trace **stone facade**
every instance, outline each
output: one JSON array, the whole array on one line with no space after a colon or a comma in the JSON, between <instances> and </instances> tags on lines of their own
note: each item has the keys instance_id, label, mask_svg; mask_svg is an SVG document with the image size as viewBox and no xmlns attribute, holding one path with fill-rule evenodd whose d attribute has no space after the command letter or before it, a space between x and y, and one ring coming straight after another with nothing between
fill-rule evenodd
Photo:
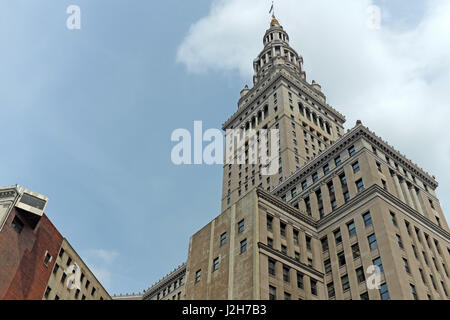
<instances>
[{"instance_id":1,"label":"stone facade","mask_svg":"<svg viewBox=\"0 0 450 320\"><path fill-rule=\"evenodd\" d=\"M246 162L253 147L248 143L234 155L237 162L224 165L222 204L222 213L198 232L191 237L186 268L185 299L237 299L306 299L311 300L336 299L340 300L379 299L449 299L450 231L435 192L438 185L435 179L377 136L358 121L355 127L344 134L343 125L345 118L325 102L326 98L317 82L308 83L303 68L303 60L289 45L289 37L274 17L264 37L264 49L255 61L254 88L245 87L241 94L237 112L223 125L223 130L239 128L245 131L276 128L280 131L278 144L281 156L271 161L279 161L281 170L273 176L261 176L260 165ZM370 269L375 266L379 268L376 274ZM377 280L378 286L371 285L373 279Z\"/></svg>"}]
</instances>

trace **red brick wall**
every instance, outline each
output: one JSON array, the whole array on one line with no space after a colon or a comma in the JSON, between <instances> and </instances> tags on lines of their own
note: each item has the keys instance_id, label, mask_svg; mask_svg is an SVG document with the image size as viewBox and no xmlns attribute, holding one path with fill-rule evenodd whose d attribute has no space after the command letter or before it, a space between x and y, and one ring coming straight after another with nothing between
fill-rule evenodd
<instances>
[{"instance_id":1,"label":"red brick wall","mask_svg":"<svg viewBox=\"0 0 450 320\"><path fill-rule=\"evenodd\" d=\"M16 300L17 299L42 299L44 293L58 253L63 239L62 235L58 231L50 221L44 214L34 230L28 225L25 216L30 214L14 207L0 234L0 299ZM20 235L10 226L16 214L25 225ZM48 251L53 257L47 268L44 264L45 252Z\"/></svg>"}]
</instances>

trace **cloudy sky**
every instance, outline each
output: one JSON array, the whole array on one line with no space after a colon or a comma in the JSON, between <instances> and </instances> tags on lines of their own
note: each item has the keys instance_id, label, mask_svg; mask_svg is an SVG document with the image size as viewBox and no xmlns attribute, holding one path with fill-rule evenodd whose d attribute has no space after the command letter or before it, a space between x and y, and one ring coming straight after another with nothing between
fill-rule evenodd
<instances>
[{"instance_id":1,"label":"cloudy sky","mask_svg":"<svg viewBox=\"0 0 450 320\"><path fill-rule=\"evenodd\" d=\"M0 1L0 82L1 134L0 185L19 184L50 197L47 213L57 227L92 268L111 293L137 292L145 289L185 260L190 236L220 213L220 203L222 170L220 166L174 166L170 159L172 131L178 128L192 129L194 120L202 120L204 128L218 128L236 109L239 92L245 84L251 85L253 60L262 48L262 38L269 23L270 0L159 1L89 0ZM450 107L450 2L441 0L340 0L277 0L275 9L280 22L290 35L292 45L303 57L308 81L315 80L321 84L330 104L347 116L347 128L351 128L358 119L428 172L436 176L439 183L438 194L445 212L450 208L450 137ZM81 30L68 30L66 8L74 3L81 8ZM381 24L379 29L368 28L368 8L376 4L381 10Z\"/></svg>"}]
</instances>

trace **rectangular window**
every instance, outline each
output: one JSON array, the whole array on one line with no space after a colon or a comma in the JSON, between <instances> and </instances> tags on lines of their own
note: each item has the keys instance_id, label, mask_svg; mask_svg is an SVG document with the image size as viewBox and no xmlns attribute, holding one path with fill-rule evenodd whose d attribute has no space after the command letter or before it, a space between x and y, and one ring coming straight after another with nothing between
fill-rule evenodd
<instances>
[{"instance_id":1,"label":"rectangular window","mask_svg":"<svg viewBox=\"0 0 450 320\"><path fill-rule=\"evenodd\" d=\"M276 300L276 288L272 286L269 286L269 300Z\"/></svg>"},{"instance_id":2,"label":"rectangular window","mask_svg":"<svg viewBox=\"0 0 450 320\"><path fill-rule=\"evenodd\" d=\"M242 220L238 223L238 233L242 233L244 230L245 225L244 223L244 219Z\"/></svg>"},{"instance_id":3,"label":"rectangular window","mask_svg":"<svg viewBox=\"0 0 450 320\"><path fill-rule=\"evenodd\" d=\"M334 234L336 245L338 245L342 242L342 238L340 228L338 229L333 232Z\"/></svg>"},{"instance_id":4,"label":"rectangular window","mask_svg":"<svg viewBox=\"0 0 450 320\"><path fill-rule=\"evenodd\" d=\"M326 274L330 273L332 272L332 268L331 261L332 260L328 259L324 261L324 269Z\"/></svg>"},{"instance_id":5,"label":"rectangular window","mask_svg":"<svg viewBox=\"0 0 450 320\"><path fill-rule=\"evenodd\" d=\"M312 176L313 182L317 182L318 180L318 174L316 171Z\"/></svg>"},{"instance_id":6,"label":"rectangular window","mask_svg":"<svg viewBox=\"0 0 450 320\"><path fill-rule=\"evenodd\" d=\"M281 245L281 251L282 253L287 255L287 247L285 245Z\"/></svg>"},{"instance_id":7,"label":"rectangular window","mask_svg":"<svg viewBox=\"0 0 450 320\"><path fill-rule=\"evenodd\" d=\"M391 220L394 226L397 227L398 227L397 221L396 219L396 215L392 212L390 212Z\"/></svg>"},{"instance_id":8,"label":"rectangular window","mask_svg":"<svg viewBox=\"0 0 450 320\"><path fill-rule=\"evenodd\" d=\"M272 239L268 237L267 240L267 245L271 248L273 248L273 239Z\"/></svg>"},{"instance_id":9,"label":"rectangular window","mask_svg":"<svg viewBox=\"0 0 450 320\"><path fill-rule=\"evenodd\" d=\"M283 266L283 278L284 282L290 282L290 268L286 266Z\"/></svg>"},{"instance_id":10,"label":"rectangular window","mask_svg":"<svg viewBox=\"0 0 450 320\"><path fill-rule=\"evenodd\" d=\"M364 190L364 184L362 179L359 179L356 183L357 190L360 191Z\"/></svg>"},{"instance_id":11,"label":"rectangular window","mask_svg":"<svg viewBox=\"0 0 450 320\"><path fill-rule=\"evenodd\" d=\"M368 292L365 292L360 295L360 300L370 300L369 297Z\"/></svg>"},{"instance_id":12,"label":"rectangular window","mask_svg":"<svg viewBox=\"0 0 450 320\"><path fill-rule=\"evenodd\" d=\"M397 237L397 241L398 245L400 248L401 249L403 250L404 248L402 240L400 235L397 234L396 237Z\"/></svg>"},{"instance_id":13,"label":"rectangular window","mask_svg":"<svg viewBox=\"0 0 450 320\"><path fill-rule=\"evenodd\" d=\"M348 231L349 233L349 237L351 237L355 235L356 235L356 229L354 221L353 220L347 224Z\"/></svg>"},{"instance_id":14,"label":"rectangular window","mask_svg":"<svg viewBox=\"0 0 450 320\"><path fill-rule=\"evenodd\" d=\"M322 248L323 252L327 251L329 248L328 244L328 240L327 236L326 236L322 238L321 241Z\"/></svg>"},{"instance_id":15,"label":"rectangular window","mask_svg":"<svg viewBox=\"0 0 450 320\"><path fill-rule=\"evenodd\" d=\"M225 245L227 242L227 233L225 232L221 234L220 241L221 246Z\"/></svg>"},{"instance_id":16,"label":"rectangular window","mask_svg":"<svg viewBox=\"0 0 450 320\"><path fill-rule=\"evenodd\" d=\"M373 260L373 265L377 266L378 267L380 272L384 272L384 271L381 259L380 257L377 258Z\"/></svg>"},{"instance_id":17,"label":"rectangular window","mask_svg":"<svg viewBox=\"0 0 450 320\"><path fill-rule=\"evenodd\" d=\"M294 243L295 245L299 245L299 231L297 230L293 230L293 237Z\"/></svg>"},{"instance_id":18,"label":"rectangular window","mask_svg":"<svg viewBox=\"0 0 450 320\"><path fill-rule=\"evenodd\" d=\"M341 165L342 161L341 162L341 157L339 156L335 158L335 165L337 166Z\"/></svg>"},{"instance_id":19,"label":"rectangular window","mask_svg":"<svg viewBox=\"0 0 450 320\"><path fill-rule=\"evenodd\" d=\"M307 250L311 251L311 238L310 236L306 236L306 244Z\"/></svg>"},{"instance_id":20,"label":"rectangular window","mask_svg":"<svg viewBox=\"0 0 450 320\"><path fill-rule=\"evenodd\" d=\"M418 300L418 298L415 286L412 284L410 284L411 292L414 300Z\"/></svg>"},{"instance_id":21,"label":"rectangular window","mask_svg":"<svg viewBox=\"0 0 450 320\"><path fill-rule=\"evenodd\" d=\"M311 286L311 292L313 295L317 295L317 282L316 280L312 280L311 278L310 282Z\"/></svg>"},{"instance_id":22,"label":"rectangular window","mask_svg":"<svg viewBox=\"0 0 450 320\"><path fill-rule=\"evenodd\" d=\"M195 283L196 283L200 282L201 278L201 269L197 271L196 270Z\"/></svg>"},{"instance_id":23,"label":"rectangular window","mask_svg":"<svg viewBox=\"0 0 450 320\"><path fill-rule=\"evenodd\" d=\"M371 212L366 212L368 213L363 214L363 216L365 227L368 227L372 225L372 219L370 213Z\"/></svg>"},{"instance_id":24,"label":"rectangular window","mask_svg":"<svg viewBox=\"0 0 450 320\"><path fill-rule=\"evenodd\" d=\"M345 266L346 263L344 251L342 251L337 255L338 257L339 267Z\"/></svg>"},{"instance_id":25,"label":"rectangular window","mask_svg":"<svg viewBox=\"0 0 450 320\"><path fill-rule=\"evenodd\" d=\"M350 289L350 285L348 275L345 275L341 277L342 289L344 292Z\"/></svg>"},{"instance_id":26,"label":"rectangular window","mask_svg":"<svg viewBox=\"0 0 450 320\"><path fill-rule=\"evenodd\" d=\"M85 289L89 289L88 288L90 284L90 281L88 280L86 280Z\"/></svg>"},{"instance_id":27,"label":"rectangular window","mask_svg":"<svg viewBox=\"0 0 450 320\"><path fill-rule=\"evenodd\" d=\"M44 294L44 297L47 298L48 298L51 291L51 289L48 285Z\"/></svg>"},{"instance_id":28,"label":"rectangular window","mask_svg":"<svg viewBox=\"0 0 450 320\"><path fill-rule=\"evenodd\" d=\"M56 274L59 269L59 266L56 262L53 270L53 274Z\"/></svg>"},{"instance_id":29,"label":"rectangular window","mask_svg":"<svg viewBox=\"0 0 450 320\"><path fill-rule=\"evenodd\" d=\"M272 231L273 229L273 217L268 215L267 218L267 229L268 231Z\"/></svg>"},{"instance_id":30,"label":"rectangular window","mask_svg":"<svg viewBox=\"0 0 450 320\"><path fill-rule=\"evenodd\" d=\"M298 288L303 289L304 289L304 275L302 273L298 272L297 273L297 284Z\"/></svg>"},{"instance_id":31,"label":"rectangular window","mask_svg":"<svg viewBox=\"0 0 450 320\"><path fill-rule=\"evenodd\" d=\"M217 271L219 268L219 257L218 257L214 259L213 264L213 272Z\"/></svg>"},{"instance_id":32,"label":"rectangular window","mask_svg":"<svg viewBox=\"0 0 450 320\"><path fill-rule=\"evenodd\" d=\"M64 283L67 277L67 276L66 272L63 272L60 280L61 283Z\"/></svg>"},{"instance_id":33,"label":"rectangular window","mask_svg":"<svg viewBox=\"0 0 450 320\"><path fill-rule=\"evenodd\" d=\"M389 292L388 291L387 284L385 283L380 286L380 290L379 290L380 292L381 300L390 300Z\"/></svg>"},{"instance_id":34,"label":"rectangular window","mask_svg":"<svg viewBox=\"0 0 450 320\"><path fill-rule=\"evenodd\" d=\"M408 259L403 258L403 263L405 270L409 275L410 273L410 269L409 264L407 260Z\"/></svg>"},{"instance_id":35,"label":"rectangular window","mask_svg":"<svg viewBox=\"0 0 450 320\"><path fill-rule=\"evenodd\" d=\"M360 170L359 162L356 162L352 164L353 171L354 173L358 173Z\"/></svg>"},{"instance_id":36,"label":"rectangular window","mask_svg":"<svg viewBox=\"0 0 450 320\"><path fill-rule=\"evenodd\" d=\"M241 241L240 244L240 252L241 254L245 252L246 252L247 248L247 240L245 239Z\"/></svg>"},{"instance_id":37,"label":"rectangular window","mask_svg":"<svg viewBox=\"0 0 450 320\"><path fill-rule=\"evenodd\" d=\"M47 266L48 266L52 259L52 257L47 251L44 258L44 265Z\"/></svg>"},{"instance_id":38,"label":"rectangular window","mask_svg":"<svg viewBox=\"0 0 450 320\"><path fill-rule=\"evenodd\" d=\"M280 232L282 237L286 237L286 224L281 222L280 225Z\"/></svg>"},{"instance_id":39,"label":"rectangular window","mask_svg":"<svg viewBox=\"0 0 450 320\"><path fill-rule=\"evenodd\" d=\"M291 191L291 197L294 198L296 197L297 193L297 189L295 188L294 187Z\"/></svg>"},{"instance_id":40,"label":"rectangular window","mask_svg":"<svg viewBox=\"0 0 450 320\"><path fill-rule=\"evenodd\" d=\"M276 264L275 260L269 259L268 264L268 269L269 275L275 276L276 275L276 271L275 266Z\"/></svg>"},{"instance_id":41,"label":"rectangular window","mask_svg":"<svg viewBox=\"0 0 450 320\"><path fill-rule=\"evenodd\" d=\"M356 244L352 245L351 250L352 248L352 254L354 259L356 259L360 257L360 252L359 245L358 243L354 243Z\"/></svg>"},{"instance_id":42,"label":"rectangular window","mask_svg":"<svg viewBox=\"0 0 450 320\"><path fill-rule=\"evenodd\" d=\"M368 237L368 239L369 245L371 249L372 250L377 248L378 246L377 247L377 242L375 234L373 234Z\"/></svg>"},{"instance_id":43,"label":"rectangular window","mask_svg":"<svg viewBox=\"0 0 450 320\"><path fill-rule=\"evenodd\" d=\"M70 266L70 265L72 261L73 260L69 257L68 257L66 265L69 266Z\"/></svg>"},{"instance_id":44,"label":"rectangular window","mask_svg":"<svg viewBox=\"0 0 450 320\"><path fill-rule=\"evenodd\" d=\"M295 252L295 260L299 262L300 262L300 253L299 252Z\"/></svg>"},{"instance_id":45,"label":"rectangular window","mask_svg":"<svg viewBox=\"0 0 450 320\"><path fill-rule=\"evenodd\" d=\"M328 297L331 298L335 297L335 291L333 282L332 282L327 285Z\"/></svg>"},{"instance_id":46,"label":"rectangular window","mask_svg":"<svg viewBox=\"0 0 450 320\"><path fill-rule=\"evenodd\" d=\"M327 175L330 171L329 165L327 164L323 167L323 171L324 175Z\"/></svg>"},{"instance_id":47,"label":"rectangular window","mask_svg":"<svg viewBox=\"0 0 450 320\"><path fill-rule=\"evenodd\" d=\"M365 282L365 278L364 271L362 267L361 267L357 269L356 270L356 274L358 282L358 283L362 283Z\"/></svg>"},{"instance_id":48,"label":"rectangular window","mask_svg":"<svg viewBox=\"0 0 450 320\"><path fill-rule=\"evenodd\" d=\"M349 155L351 158L354 154L355 156L356 150L355 152L355 147L353 146L348 149Z\"/></svg>"},{"instance_id":49,"label":"rectangular window","mask_svg":"<svg viewBox=\"0 0 450 320\"><path fill-rule=\"evenodd\" d=\"M284 300L291 300L292 297L290 293L285 292L284 295Z\"/></svg>"}]
</instances>

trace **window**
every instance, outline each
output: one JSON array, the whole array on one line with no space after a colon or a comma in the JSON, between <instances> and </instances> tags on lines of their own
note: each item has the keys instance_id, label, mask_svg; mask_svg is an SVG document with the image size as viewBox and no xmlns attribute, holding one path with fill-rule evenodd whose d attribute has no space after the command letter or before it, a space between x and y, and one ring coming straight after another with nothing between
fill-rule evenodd
<instances>
[{"instance_id":1,"label":"window","mask_svg":"<svg viewBox=\"0 0 450 320\"><path fill-rule=\"evenodd\" d=\"M342 242L342 238L340 229L338 229L333 232L334 234L336 245L338 245Z\"/></svg>"},{"instance_id":2,"label":"window","mask_svg":"<svg viewBox=\"0 0 450 320\"><path fill-rule=\"evenodd\" d=\"M306 190L307 186L307 181L306 180L302 182L302 189L305 190Z\"/></svg>"},{"instance_id":3,"label":"window","mask_svg":"<svg viewBox=\"0 0 450 320\"><path fill-rule=\"evenodd\" d=\"M335 165L337 166L341 165L342 161L341 162L341 157L339 156L335 158Z\"/></svg>"},{"instance_id":4,"label":"window","mask_svg":"<svg viewBox=\"0 0 450 320\"><path fill-rule=\"evenodd\" d=\"M238 223L238 233L242 233L244 230L245 225L244 223L244 219L242 220Z\"/></svg>"},{"instance_id":5,"label":"window","mask_svg":"<svg viewBox=\"0 0 450 320\"><path fill-rule=\"evenodd\" d=\"M56 262L53 270L53 274L56 274L59 269L59 266Z\"/></svg>"},{"instance_id":6,"label":"window","mask_svg":"<svg viewBox=\"0 0 450 320\"><path fill-rule=\"evenodd\" d=\"M308 266L312 267L313 265L313 260L310 258L306 259L308 260Z\"/></svg>"},{"instance_id":7,"label":"window","mask_svg":"<svg viewBox=\"0 0 450 320\"><path fill-rule=\"evenodd\" d=\"M391 212L390 213L391 219L394 226L397 227L398 227L398 226L395 214Z\"/></svg>"},{"instance_id":8,"label":"window","mask_svg":"<svg viewBox=\"0 0 450 320\"><path fill-rule=\"evenodd\" d=\"M290 268L286 266L283 266L283 278L284 282L290 282Z\"/></svg>"},{"instance_id":9,"label":"window","mask_svg":"<svg viewBox=\"0 0 450 320\"><path fill-rule=\"evenodd\" d=\"M362 179L359 179L356 183L357 190L360 191L364 190L364 184Z\"/></svg>"},{"instance_id":10,"label":"window","mask_svg":"<svg viewBox=\"0 0 450 320\"><path fill-rule=\"evenodd\" d=\"M268 264L268 269L269 275L275 276L276 275L276 271L275 266L276 264L275 260L269 259Z\"/></svg>"},{"instance_id":11,"label":"window","mask_svg":"<svg viewBox=\"0 0 450 320\"><path fill-rule=\"evenodd\" d=\"M267 245L271 248L273 248L273 239L272 239L268 237L267 240Z\"/></svg>"},{"instance_id":12,"label":"window","mask_svg":"<svg viewBox=\"0 0 450 320\"><path fill-rule=\"evenodd\" d=\"M412 284L410 284L411 292L414 300L418 300L418 298L415 286Z\"/></svg>"},{"instance_id":13,"label":"window","mask_svg":"<svg viewBox=\"0 0 450 320\"><path fill-rule=\"evenodd\" d=\"M354 173L358 173L360 170L359 162L356 162L352 164L353 171Z\"/></svg>"},{"instance_id":14,"label":"window","mask_svg":"<svg viewBox=\"0 0 450 320\"><path fill-rule=\"evenodd\" d=\"M286 224L284 223L280 223L280 232L282 237L286 237Z\"/></svg>"},{"instance_id":15,"label":"window","mask_svg":"<svg viewBox=\"0 0 450 320\"><path fill-rule=\"evenodd\" d=\"M380 290L379 290L380 292L381 300L390 300L390 298L387 285L386 283L385 283L380 286Z\"/></svg>"},{"instance_id":16,"label":"window","mask_svg":"<svg viewBox=\"0 0 450 320\"><path fill-rule=\"evenodd\" d=\"M433 275L430 274L430 278L433 286L436 291L437 289L436 285Z\"/></svg>"},{"instance_id":17,"label":"window","mask_svg":"<svg viewBox=\"0 0 450 320\"><path fill-rule=\"evenodd\" d=\"M53 300L60 300L60 297L57 295L55 295L55 299Z\"/></svg>"},{"instance_id":18,"label":"window","mask_svg":"<svg viewBox=\"0 0 450 320\"><path fill-rule=\"evenodd\" d=\"M372 250L377 248L377 242L375 234L373 234L368 237L368 239L369 245L371 249Z\"/></svg>"},{"instance_id":19,"label":"window","mask_svg":"<svg viewBox=\"0 0 450 320\"><path fill-rule=\"evenodd\" d=\"M287 247L285 245L281 245L281 252L286 255L287 255Z\"/></svg>"},{"instance_id":20,"label":"window","mask_svg":"<svg viewBox=\"0 0 450 320\"><path fill-rule=\"evenodd\" d=\"M218 257L214 259L213 264L213 272L217 271L219 268L219 257Z\"/></svg>"},{"instance_id":21,"label":"window","mask_svg":"<svg viewBox=\"0 0 450 320\"><path fill-rule=\"evenodd\" d=\"M358 283L362 283L365 282L365 278L364 271L362 267L361 267L357 269L356 270L356 274L358 282Z\"/></svg>"},{"instance_id":22,"label":"window","mask_svg":"<svg viewBox=\"0 0 450 320\"><path fill-rule=\"evenodd\" d=\"M276 288L272 286L269 286L269 300L276 300Z\"/></svg>"},{"instance_id":23,"label":"window","mask_svg":"<svg viewBox=\"0 0 450 320\"><path fill-rule=\"evenodd\" d=\"M331 298L335 297L335 291L333 282L332 282L328 284L327 285L328 297Z\"/></svg>"},{"instance_id":24,"label":"window","mask_svg":"<svg viewBox=\"0 0 450 320\"><path fill-rule=\"evenodd\" d=\"M341 280L342 288L344 292L350 289L350 285L348 275L345 275L341 277Z\"/></svg>"},{"instance_id":25,"label":"window","mask_svg":"<svg viewBox=\"0 0 450 320\"><path fill-rule=\"evenodd\" d=\"M322 238L321 241L322 249L324 252L328 250L329 248L328 244L328 240L327 236L326 236Z\"/></svg>"},{"instance_id":26,"label":"window","mask_svg":"<svg viewBox=\"0 0 450 320\"><path fill-rule=\"evenodd\" d=\"M323 167L323 171L324 175L328 174L330 171L329 165L327 164Z\"/></svg>"},{"instance_id":27,"label":"window","mask_svg":"<svg viewBox=\"0 0 450 320\"><path fill-rule=\"evenodd\" d=\"M382 264L381 258L379 257L373 260L373 265L377 266L380 270L378 271L383 272L384 270Z\"/></svg>"},{"instance_id":28,"label":"window","mask_svg":"<svg viewBox=\"0 0 450 320\"><path fill-rule=\"evenodd\" d=\"M70 265L72 261L73 260L69 257L68 257L66 265L69 266L70 266Z\"/></svg>"},{"instance_id":29,"label":"window","mask_svg":"<svg viewBox=\"0 0 450 320\"><path fill-rule=\"evenodd\" d=\"M89 285L90 285L90 281L88 280L86 280L85 288L88 289Z\"/></svg>"},{"instance_id":30,"label":"window","mask_svg":"<svg viewBox=\"0 0 450 320\"><path fill-rule=\"evenodd\" d=\"M446 296L448 297L449 296L445 285L443 281L441 281L441 285Z\"/></svg>"},{"instance_id":31,"label":"window","mask_svg":"<svg viewBox=\"0 0 450 320\"><path fill-rule=\"evenodd\" d=\"M363 216L365 227L368 227L372 225L372 221L371 217L370 212L366 212L368 213L363 214Z\"/></svg>"},{"instance_id":32,"label":"window","mask_svg":"<svg viewBox=\"0 0 450 320\"><path fill-rule=\"evenodd\" d=\"M347 226L349 234L349 237L351 237L355 235L356 235L356 229L354 221L352 221L348 223Z\"/></svg>"},{"instance_id":33,"label":"window","mask_svg":"<svg viewBox=\"0 0 450 320\"><path fill-rule=\"evenodd\" d=\"M96 291L96 288L94 287L92 287L91 293L92 297L95 293Z\"/></svg>"},{"instance_id":34,"label":"window","mask_svg":"<svg viewBox=\"0 0 450 320\"><path fill-rule=\"evenodd\" d=\"M311 238L310 236L306 236L306 244L307 250L311 251Z\"/></svg>"},{"instance_id":35,"label":"window","mask_svg":"<svg viewBox=\"0 0 450 320\"><path fill-rule=\"evenodd\" d=\"M349 191L345 191L347 192L344 192L344 198L346 204L350 199L350 195Z\"/></svg>"},{"instance_id":36,"label":"window","mask_svg":"<svg viewBox=\"0 0 450 320\"><path fill-rule=\"evenodd\" d=\"M291 294L286 292L284 294L284 300L291 300Z\"/></svg>"},{"instance_id":37,"label":"window","mask_svg":"<svg viewBox=\"0 0 450 320\"><path fill-rule=\"evenodd\" d=\"M369 297L368 292L365 292L361 294L360 297L361 300L370 300Z\"/></svg>"},{"instance_id":38,"label":"window","mask_svg":"<svg viewBox=\"0 0 450 320\"><path fill-rule=\"evenodd\" d=\"M317 282L316 280L312 280L311 278L310 282L311 286L311 292L313 295L317 295Z\"/></svg>"},{"instance_id":39,"label":"window","mask_svg":"<svg viewBox=\"0 0 450 320\"><path fill-rule=\"evenodd\" d=\"M318 174L316 171L312 176L313 182L317 182L318 180Z\"/></svg>"},{"instance_id":40,"label":"window","mask_svg":"<svg viewBox=\"0 0 450 320\"><path fill-rule=\"evenodd\" d=\"M51 289L48 285L44 294L44 297L47 298L48 298L51 291Z\"/></svg>"},{"instance_id":41,"label":"window","mask_svg":"<svg viewBox=\"0 0 450 320\"><path fill-rule=\"evenodd\" d=\"M295 252L295 260L299 262L300 262L300 253L299 252Z\"/></svg>"},{"instance_id":42,"label":"window","mask_svg":"<svg viewBox=\"0 0 450 320\"><path fill-rule=\"evenodd\" d=\"M397 241L398 245L400 248L401 249L403 250L404 248L402 240L400 235L397 234L396 237L397 237Z\"/></svg>"},{"instance_id":43,"label":"window","mask_svg":"<svg viewBox=\"0 0 450 320\"><path fill-rule=\"evenodd\" d=\"M298 189L294 188L291 190L291 194L292 198L295 198L297 194L297 190Z\"/></svg>"},{"instance_id":44,"label":"window","mask_svg":"<svg viewBox=\"0 0 450 320\"><path fill-rule=\"evenodd\" d=\"M409 263L408 263L407 259L403 258L403 264L405 269L408 274L410 273Z\"/></svg>"},{"instance_id":45,"label":"window","mask_svg":"<svg viewBox=\"0 0 450 320\"><path fill-rule=\"evenodd\" d=\"M331 261L332 260L328 259L324 261L324 265L325 273L327 274L332 272L332 268Z\"/></svg>"},{"instance_id":46,"label":"window","mask_svg":"<svg viewBox=\"0 0 450 320\"><path fill-rule=\"evenodd\" d=\"M86 297L83 293L81 300L86 300Z\"/></svg>"},{"instance_id":47,"label":"window","mask_svg":"<svg viewBox=\"0 0 450 320\"><path fill-rule=\"evenodd\" d=\"M227 233L226 232L222 233L222 234L220 238L220 242L221 246L225 245L227 242Z\"/></svg>"},{"instance_id":48,"label":"window","mask_svg":"<svg viewBox=\"0 0 450 320\"><path fill-rule=\"evenodd\" d=\"M429 202L432 209L435 209L435 207L433 202L430 198L429 201Z\"/></svg>"},{"instance_id":49,"label":"window","mask_svg":"<svg viewBox=\"0 0 450 320\"><path fill-rule=\"evenodd\" d=\"M382 168L380 163L376 162L376 165L379 172L382 172Z\"/></svg>"},{"instance_id":50,"label":"window","mask_svg":"<svg viewBox=\"0 0 450 320\"><path fill-rule=\"evenodd\" d=\"M19 234L21 233L24 227L24 223L20 220L18 216L15 216L13 220L11 225L14 231L15 231Z\"/></svg>"},{"instance_id":51,"label":"window","mask_svg":"<svg viewBox=\"0 0 450 320\"><path fill-rule=\"evenodd\" d=\"M351 157L356 154L355 147L353 146L349 148L348 151L350 157Z\"/></svg>"},{"instance_id":52,"label":"window","mask_svg":"<svg viewBox=\"0 0 450 320\"><path fill-rule=\"evenodd\" d=\"M354 259L356 259L360 257L360 250L359 245L358 243L354 243L356 244L352 245L351 250L352 248L352 254Z\"/></svg>"},{"instance_id":53,"label":"window","mask_svg":"<svg viewBox=\"0 0 450 320\"><path fill-rule=\"evenodd\" d=\"M201 278L201 269L197 271L196 270L195 283L196 283L200 282Z\"/></svg>"},{"instance_id":54,"label":"window","mask_svg":"<svg viewBox=\"0 0 450 320\"><path fill-rule=\"evenodd\" d=\"M338 257L339 267L345 266L346 263L344 251L342 251L337 255Z\"/></svg>"},{"instance_id":55,"label":"window","mask_svg":"<svg viewBox=\"0 0 450 320\"><path fill-rule=\"evenodd\" d=\"M424 260L427 266L429 266L429 262L425 252L424 251L422 252Z\"/></svg>"},{"instance_id":56,"label":"window","mask_svg":"<svg viewBox=\"0 0 450 320\"><path fill-rule=\"evenodd\" d=\"M47 266L48 266L52 259L52 257L48 252L48 250L45 255L44 261L44 265Z\"/></svg>"},{"instance_id":57,"label":"window","mask_svg":"<svg viewBox=\"0 0 450 320\"><path fill-rule=\"evenodd\" d=\"M76 289L75 295L75 299L78 299L80 293L80 289Z\"/></svg>"},{"instance_id":58,"label":"window","mask_svg":"<svg viewBox=\"0 0 450 320\"><path fill-rule=\"evenodd\" d=\"M304 289L304 275L302 273L298 272L297 273L297 287L301 289Z\"/></svg>"},{"instance_id":59,"label":"window","mask_svg":"<svg viewBox=\"0 0 450 320\"><path fill-rule=\"evenodd\" d=\"M294 243L295 245L299 245L299 231L297 230L293 230L293 237Z\"/></svg>"},{"instance_id":60,"label":"window","mask_svg":"<svg viewBox=\"0 0 450 320\"><path fill-rule=\"evenodd\" d=\"M241 254L245 252L246 252L247 248L247 240L245 239L241 241L240 244L240 252Z\"/></svg>"},{"instance_id":61,"label":"window","mask_svg":"<svg viewBox=\"0 0 450 320\"><path fill-rule=\"evenodd\" d=\"M66 278L67 278L67 275L65 271L62 273L62 275L60 281L62 283L64 283Z\"/></svg>"}]
</instances>

